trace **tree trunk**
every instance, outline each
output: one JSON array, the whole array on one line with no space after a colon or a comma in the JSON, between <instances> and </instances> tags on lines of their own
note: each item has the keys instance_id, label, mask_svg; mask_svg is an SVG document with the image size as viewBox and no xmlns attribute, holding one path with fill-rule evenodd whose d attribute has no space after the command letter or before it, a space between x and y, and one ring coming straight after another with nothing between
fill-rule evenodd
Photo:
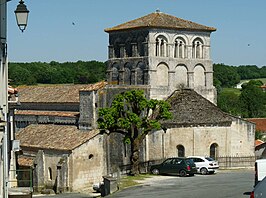
<instances>
[{"instance_id":1,"label":"tree trunk","mask_svg":"<svg viewBox=\"0 0 266 198\"><path fill-rule=\"evenodd\" d=\"M133 175L139 175L140 173L139 166L139 162L140 146L140 141L137 139L136 139L132 142L131 147L131 152L132 150L131 159L132 164L131 173Z\"/></svg>"}]
</instances>

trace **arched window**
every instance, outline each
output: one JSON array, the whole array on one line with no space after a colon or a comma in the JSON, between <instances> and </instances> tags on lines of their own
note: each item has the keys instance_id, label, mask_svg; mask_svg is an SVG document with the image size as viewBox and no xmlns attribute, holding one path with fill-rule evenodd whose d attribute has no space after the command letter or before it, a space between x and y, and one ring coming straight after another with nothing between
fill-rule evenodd
<instances>
[{"instance_id":1,"label":"arched window","mask_svg":"<svg viewBox=\"0 0 266 198\"><path fill-rule=\"evenodd\" d=\"M162 36L158 36L160 37L156 38L156 47L155 54L156 56L167 57L168 55L168 43L165 37Z\"/></svg>"},{"instance_id":2,"label":"arched window","mask_svg":"<svg viewBox=\"0 0 266 198\"><path fill-rule=\"evenodd\" d=\"M185 149L183 145L178 145L177 148L177 153L178 157L185 157Z\"/></svg>"},{"instance_id":3,"label":"arched window","mask_svg":"<svg viewBox=\"0 0 266 198\"><path fill-rule=\"evenodd\" d=\"M113 67L112 70L112 83L115 84L119 84L119 76L118 69L115 67Z\"/></svg>"},{"instance_id":4,"label":"arched window","mask_svg":"<svg viewBox=\"0 0 266 198\"><path fill-rule=\"evenodd\" d=\"M178 65L175 69L175 87L179 89L183 87L187 87L189 86L188 79L188 74L187 74L188 72L187 67L184 65Z\"/></svg>"},{"instance_id":5,"label":"arched window","mask_svg":"<svg viewBox=\"0 0 266 198\"><path fill-rule=\"evenodd\" d=\"M136 69L136 84L139 85L143 85L144 83L144 74L145 64L143 62L139 62Z\"/></svg>"},{"instance_id":6,"label":"arched window","mask_svg":"<svg viewBox=\"0 0 266 198\"><path fill-rule=\"evenodd\" d=\"M200 87L205 87L206 85L206 81L205 68L201 65L197 65L194 69L194 86L195 88Z\"/></svg>"},{"instance_id":7,"label":"arched window","mask_svg":"<svg viewBox=\"0 0 266 198\"><path fill-rule=\"evenodd\" d=\"M177 58L186 58L186 44L184 40L185 39L178 37L180 38L178 38L175 40L174 57Z\"/></svg>"},{"instance_id":8,"label":"arched window","mask_svg":"<svg viewBox=\"0 0 266 198\"><path fill-rule=\"evenodd\" d=\"M210 157L214 159L217 159L218 155L218 144L214 143L212 145L211 143L210 150Z\"/></svg>"},{"instance_id":9,"label":"arched window","mask_svg":"<svg viewBox=\"0 0 266 198\"><path fill-rule=\"evenodd\" d=\"M52 170L50 166L48 169L48 176L51 181L52 179Z\"/></svg>"},{"instance_id":10,"label":"arched window","mask_svg":"<svg viewBox=\"0 0 266 198\"><path fill-rule=\"evenodd\" d=\"M155 56L159 56L159 39L157 37L156 42L156 49Z\"/></svg>"},{"instance_id":11,"label":"arched window","mask_svg":"<svg viewBox=\"0 0 266 198\"><path fill-rule=\"evenodd\" d=\"M193 41L193 46L192 57L195 58L199 59L204 58L203 55L203 41L200 39L198 38Z\"/></svg>"},{"instance_id":12,"label":"arched window","mask_svg":"<svg viewBox=\"0 0 266 198\"><path fill-rule=\"evenodd\" d=\"M157 86L168 86L169 82L169 78L168 73L169 70L167 65L163 63L160 63L157 67L156 76L157 74L157 79L161 79L159 80L157 80Z\"/></svg>"}]
</instances>

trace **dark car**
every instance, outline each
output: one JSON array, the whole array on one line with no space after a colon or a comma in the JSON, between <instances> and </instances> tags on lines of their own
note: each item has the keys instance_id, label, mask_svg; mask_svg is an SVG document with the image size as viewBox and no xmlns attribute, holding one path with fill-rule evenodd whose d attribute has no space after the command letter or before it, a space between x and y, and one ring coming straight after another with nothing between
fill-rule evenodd
<instances>
[{"instance_id":1,"label":"dark car","mask_svg":"<svg viewBox=\"0 0 266 198\"><path fill-rule=\"evenodd\" d=\"M265 198L266 196L266 177L263 177L265 178L261 181L255 186L253 191L251 192L250 197L251 198Z\"/></svg>"},{"instance_id":2,"label":"dark car","mask_svg":"<svg viewBox=\"0 0 266 198\"><path fill-rule=\"evenodd\" d=\"M197 171L195 163L191 159L179 157L174 157L176 158L169 158L160 164L154 165L151 166L151 170L150 168L152 174L164 174L175 175L179 175L182 177L184 177L188 175L193 176Z\"/></svg>"}]
</instances>

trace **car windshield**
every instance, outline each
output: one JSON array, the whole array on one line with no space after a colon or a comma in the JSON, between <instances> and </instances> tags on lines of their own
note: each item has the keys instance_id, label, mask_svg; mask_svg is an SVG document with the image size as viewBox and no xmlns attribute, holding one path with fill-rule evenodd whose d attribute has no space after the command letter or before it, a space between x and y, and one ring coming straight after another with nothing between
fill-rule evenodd
<instances>
[{"instance_id":1,"label":"car windshield","mask_svg":"<svg viewBox=\"0 0 266 198\"><path fill-rule=\"evenodd\" d=\"M186 163L190 165L194 165L194 161L191 159L186 159Z\"/></svg>"},{"instance_id":2,"label":"car windshield","mask_svg":"<svg viewBox=\"0 0 266 198\"><path fill-rule=\"evenodd\" d=\"M209 161L213 161L215 160L209 157L207 157L205 158Z\"/></svg>"}]
</instances>

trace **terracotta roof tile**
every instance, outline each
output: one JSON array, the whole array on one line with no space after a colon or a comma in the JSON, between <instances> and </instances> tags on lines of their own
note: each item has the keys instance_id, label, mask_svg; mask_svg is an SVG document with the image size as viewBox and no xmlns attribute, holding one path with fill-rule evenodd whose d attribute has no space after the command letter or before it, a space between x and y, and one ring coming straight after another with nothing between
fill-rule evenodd
<instances>
[{"instance_id":1,"label":"terracotta roof tile","mask_svg":"<svg viewBox=\"0 0 266 198\"><path fill-rule=\"evenodd\" d=\"M32 157L20 156L18 158L18 162L19 166L24 166L28 167L33 166L34 159Z\"/></svg>"},{"instance_id":2,"label":"terracotta roof tile","mask_svg":"<svg viewBox=\"0 0 266 198\"><path fill-rule=\"evenodd\" d=\"M259 139L258 139L256 140L255 141L255 146L257 146L264 143L265 142Z\"/></svg>"},{"instance_id":3,"label":"terracotta roof tile","mask_svg":"<svg viewBox=\"0 0 266 198\"><path fill-rule=\"evenodd\" d=\"M106 32L118 31L131 29L144 28L160 28L169 29L188 30L207 31L209 32L216 31L216 29L212 27L208 27L203 25L179 18L160 12L155 12L131 21L118 25L114 27L105 29Z\"/></svg>"},{"instance_id":4,"label":"terracotta roof tile","mask_svg":"<svg viewBox=\"0 0 266 198\"><path fill-rule=\"evenodd\" d=\"M50 124L46 125L30 125L16 133L16 139L20 140L21 147L27 147L44 149L65 150L72 150L77 147L89 140L98 134L99 132L98 130L84 131L78 130L76 126L58 125L53 125Z\"/></svg>"},{"instance_id":5,"label":"terracotta roof tile","mask_svg":"<svg viewBox=\"0 0 266 198\"><path fill-rule=\"evenodd\" d=\"M255 123L256 125L256 131L266 132L266 118L248 118L247 120Z\"/></svg>"},{"instance_id":6,"label":"terracotta roof tile","mask_svg":"<svg viewBox=\"0 0 266 198\"><path fill-rule=\"evenodd\" d=\"M79 114L79 112L75 112L59 111L41 111L25 110L18 110L14 113L17 115L35 115L52 116L69 117L77 117Z\"/></svg>"},{"instance_id":7,"label":"terracotta roof tile","mask_svg":"<svg viewBox=\"0 0 266 198\"><path fill-rule=\"evenodd\" d=\"M18 87L18 91L20 92L19 99L21 103L25 102L32 103L30 102L39 103L79 103L79 91L82 90L86 90L91 91L100 89L104 87L107 83L103 81L93 84L85 84L73 85L75 84L67 85L60 85L38 86L24 86Z\"/></svg>"}]
</instances>

